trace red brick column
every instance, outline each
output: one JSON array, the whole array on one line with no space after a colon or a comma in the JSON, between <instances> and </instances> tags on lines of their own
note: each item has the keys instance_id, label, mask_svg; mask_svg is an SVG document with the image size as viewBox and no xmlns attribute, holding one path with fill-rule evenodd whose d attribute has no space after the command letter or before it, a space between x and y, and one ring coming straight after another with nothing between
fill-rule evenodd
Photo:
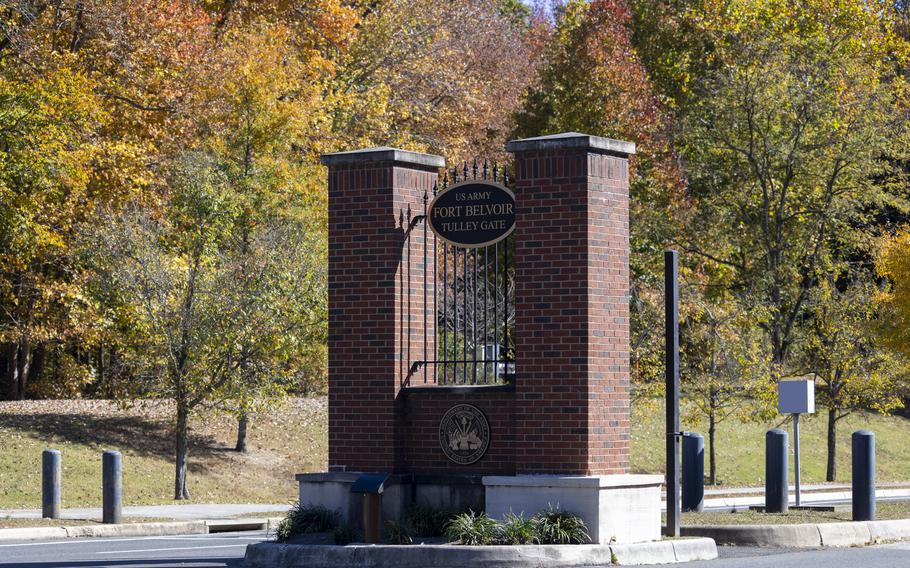
<instances>
[{"instance_id":1,"label":"red brick column","mask_svg":"<svg viewBox=\"0 0 910 568\"><path fill-rule=\"evenodd\" d=\"M516 471L522 473L599 475L629 472L630 407L629 388L629 271L628 156L635 151L634 144L575 133L512 141L507 149L515 154L516 234L515 310L516 382L515 432Z\"/></svg>"},{"instance_id":2,"label":"red brick column","mask_svg":"<svg viewBox=\"0 0 910 568\"><path fill-rule=\"evenodd\" d=\"M442 157L388 148L378 148L324 155L321 162L328 166L329 204L329 471L395 472L400 440L396 418L396 396L407 376L410 361L423 359L423 252L425 243L432 247L432 236L424 243L422 230L408 231L414 217L423 213L424 193L431 190L444 163ZM432 275L432 254L426 258Z\"/></svg>"}]
</instances>

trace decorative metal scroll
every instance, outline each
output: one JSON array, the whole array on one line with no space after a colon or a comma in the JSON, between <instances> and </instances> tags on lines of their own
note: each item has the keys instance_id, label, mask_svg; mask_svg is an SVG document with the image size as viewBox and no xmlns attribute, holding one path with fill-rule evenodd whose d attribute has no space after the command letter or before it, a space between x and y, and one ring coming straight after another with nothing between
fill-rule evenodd
<instances>
[{"instance_id":1,"label":"decorative metal scroll","mask_svg":"<svg viewBox=\"0 0 910 568\"><path fill-rule=\"evenodd\" d=\"M423 321L427 322L423 330L423 352L412 358L407 386L460 385L493 385L510 383L515 373L514 348L510 332L514 322L514 281L513 276L514 240L510 235L514 226L514 195L507 189L508 173L506 168L500 176L499 166L494 164L491 169L486 162L480 168L475 160L471 169L466 162L461 169L455 168L444 175L441 189L435 185L431 194L425 192L423 214L414 220L424 227L415 226L411 234L423 230ZM471 187L476 182L475 189L486 188L497 195L487 202L512 206L493 209L485 218L504 222L475 237L464 234L459 239L468 246L451 244L429 229L430 200L437 204L450 191ZM487 237L493 244L482 246ZM428 255L433 255L435 262L429 263Z\"/></svg>"}]
</instances>

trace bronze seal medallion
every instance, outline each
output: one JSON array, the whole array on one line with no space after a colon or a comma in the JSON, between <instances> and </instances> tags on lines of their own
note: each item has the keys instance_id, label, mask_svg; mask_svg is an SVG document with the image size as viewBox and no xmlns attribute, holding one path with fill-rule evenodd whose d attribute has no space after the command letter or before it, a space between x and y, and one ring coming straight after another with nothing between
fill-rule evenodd
<instances>
[{"instance_id":1,"label":"bronze seal medallion","mask_svg":"<svg viewBox=\"0 0 910 568\"><path fill-rule=\"evenodd\" d=\"M460 404L452 407L447 411L440 422L439 431L439 438L441 449L452 462L464 465L471 464L481 459L489 447L490 437L490 430L488 422L484 414L477 407L467 404Z\"/></svg>"}]
</instances>

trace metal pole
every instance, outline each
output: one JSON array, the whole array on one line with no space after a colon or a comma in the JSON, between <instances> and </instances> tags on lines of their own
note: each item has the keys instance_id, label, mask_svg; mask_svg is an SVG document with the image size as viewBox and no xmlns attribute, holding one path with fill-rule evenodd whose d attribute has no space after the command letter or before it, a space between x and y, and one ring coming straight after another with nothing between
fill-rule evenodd
<instances>
[{"instance_id":1,"label":"metal pole","mask_svg":"<svg viewBox=\"0 0 910 568\"><path fill-rule=\"evenodd\" d=\"M679 417L679 351L678 274L678 252L665 250L665 336L666 340L665 361L666 407L666 474L667 496L667 516L666 537L680 537L681 497L681 488L679 482L679 440L678 435L680 430Z\"/></svg>"},{"instance_id":2,"label":"metal pole","mask_svg":"<svg viewBox=\"0 0 910 568\"><path fill-rule=\"evenodd\" d=\"M423 241L422 245L423 251L423 311L422 315L423 319L423 374L424 384L427 384L428 374L429 359L428 348L428 319L427 315L428 299L428 273L427 266L428 248L427 244L428 228L427 214L429 196L426 189L423 196L423 203L424 207L423 214ZM433 360L437 359L434 355Z\"/></svg>"},{"instance_id":3,"label":"metal pole","mask_svg":"<svg viewBox=\"0 0 910 568\"><path fill-rule=\"evenodd\" d=\"M122 457L120 452L116 451L105 451L103 454L102 470L103 484L103 523L108 524L121 524L122 497Z\"/></svg>"},{"instance_id":4,"label":"metal pole","mask_svg":"<svg viewBox=\"0 0 910 568\"><path fill-rule=\"evenodd\" d=\"M61 453L57 450L44 450L42 454L42 518L60 519L61 514L61 482L62 478L61 469Z\"/></svg>"},{"instance_id":5,"label":"metal pole","mask_svg":"<svg viewBox=\"0 0 910 568\"><path fill-rule=\"evenodd\" d=\"M799 420L799 413L793 414L794 434L794 457L795 479L795 507L801 507L800 479L800 469Z\"/></svg>"}]
</instances>

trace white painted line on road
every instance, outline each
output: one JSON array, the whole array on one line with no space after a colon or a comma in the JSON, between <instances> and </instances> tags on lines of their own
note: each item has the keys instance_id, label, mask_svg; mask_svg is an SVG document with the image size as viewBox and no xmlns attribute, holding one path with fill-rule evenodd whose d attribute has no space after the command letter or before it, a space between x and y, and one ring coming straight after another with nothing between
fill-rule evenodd
<instances>
[{"instance_id":1,"label":"white painted line on road","mask_svg":"<svg viewBox=\"0 0 910 568\"><path fill-rule=\"evenodd\" d=\"M95 553L99 554L123 554L142 553L155 552L172 551L195 550L229 548L246 547L246 544L236 544L232 545L205 546L195 547L176 547L152 549L133 550L113 551L101 551Z\"/></svg>"},{"instance_id":2,"label":"white painted line on road","mask_svg":"<svg viewBox=\"0 0 910 568\"><path fill-rule=\"evenodd\" d=\"M121 542L153 540L244 540L263 541L263 538L239 536L233 537L217 537L206 534L199 535L173 536L160 536L128 538L102 539L94 539L90 537L28 543L10 544L0 544L0 548L10 548L32 546L41 546L71 544Z\"/></svg>"}]
</instances>

